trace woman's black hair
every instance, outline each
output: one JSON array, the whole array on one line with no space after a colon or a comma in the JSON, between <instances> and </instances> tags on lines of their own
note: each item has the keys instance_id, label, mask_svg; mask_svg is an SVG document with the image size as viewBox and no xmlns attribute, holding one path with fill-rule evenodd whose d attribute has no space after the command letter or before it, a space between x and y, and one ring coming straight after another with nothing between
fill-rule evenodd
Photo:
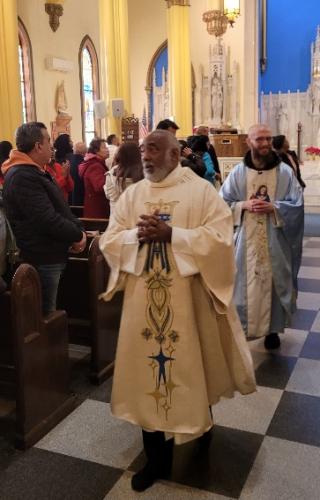
<instances>
[{"instance_id":1,"label":"woman's black hair","mask_svg":"<svg viewBox=\"0 0 320 500\"><path fill-rule=\"evenodd\" d=\"M0 144L0 166L1 166L3 162L7 160L9 157L10 152L12 149L13 148L11 143L8 141L1 141Z\"/></svg>"},{"instance_id":2,"label":"woman's black hair","mask_svg":"<svg viewBox=\"0 0 320 500\"><path fill-rule=\"evenodd\" d=\"M208 147L209 137L205 135L202 135L198 136L191 136L188 145L192 150L194 152L200 152L205 153L203 152L208 152Z\"/></svg>"},{"instance_id":3,"label":"woman's black hair","mask_svg":"<svg viewBox=\"0 0 320 500\"><path fill-rule=\"evenodd\" d=\"M89 153L93 154L97 154L100 150L101 146L101 144L106 143L106 140L101 138L95 138L93 139L92 139L89 145L88 152Z\"/></svg>"},{"instance_id":4,"label":"woman's black hair","mask_svg":"<svg viewBox=\"0 0 320 500\"><path fill-rule=\"evenodd\" d=\"M53 145L55 150L55 157L56 161L60 163L66 160L68 155L70 155L73 151L69 134L62 134L58 136Z\"/></svg>"},{"instance_id":5,"label":"woman's black hair","mask_svg":"<svg viewBox=\"0 0 320 500\"><path fill-rule=\"evenodd\" d=\"M286 136L284 135L277 135L279 136L274 136L272 140L272 145L275 150L279 150L283 148L285 142Z\"/></svg>"}]
</instances>

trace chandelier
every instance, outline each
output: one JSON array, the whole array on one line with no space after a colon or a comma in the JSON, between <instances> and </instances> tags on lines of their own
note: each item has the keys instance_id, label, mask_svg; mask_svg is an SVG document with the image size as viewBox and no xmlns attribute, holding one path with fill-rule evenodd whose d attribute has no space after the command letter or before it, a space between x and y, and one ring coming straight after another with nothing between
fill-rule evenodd
<instances>
[{"instance_id":1,"label":"chandelier","mask_svg":"<svg viewBox=\"0 0 320 500\"><path fill-rule=\"evenodd\" d=\"M210 35L215 35L216 37L220 37L227 31L228 22L232 28L236 19L240 14L240 0L208 0L208 7L211 8L204 13L202 19L207 25L207 30Z\"/></svg>"}]
</instances>

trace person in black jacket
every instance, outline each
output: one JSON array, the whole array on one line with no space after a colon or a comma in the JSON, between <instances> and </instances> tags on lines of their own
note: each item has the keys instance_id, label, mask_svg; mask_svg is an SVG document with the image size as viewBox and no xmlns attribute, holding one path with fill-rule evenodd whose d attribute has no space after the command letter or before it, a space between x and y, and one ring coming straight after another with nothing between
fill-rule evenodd
<instances>
[{"instance_id":1,"label":"person in black jacket","mask_svg":"<svg viewBox=\"0 0 320 500\"><path fill-rule=\"evenodd\" d=\"M82 142L77 142L74 147L74 153L70 157L70 173L73 179L74 183L74 189L70 194L69 201L71 205L82 206L84 203L84 184L83 180L79 175L79 166L84 160L85 155L87 151L86 145Z\"/></svg>"},{"instance_id":2,"label":"person in black jacket","mask_svg":"<svg viewBox=\"0 0 320 500\"><path fill-rule=\"evenodd\" d=\"M51 156L50 137L44 124L39 122L31 122L17 128L16 137L17 150L12 150L9 159L1 166L4 177L3 199L5 211L20 250L21 260L31 264L38 270L42 289L43 314L47 314L56 309L56 298L60 277L65 267L69 248L75 253L79 253L84 249L86 242L86 236L82 229L81 223L73 215L64 199L63 194L53 178L43 169Z\"/></svg>"},{"instance_id":3,"label":"person in black jacket","mask_svg":"<svg viewBox=\"0 0 320 500\"><path fill-rule=\"evenodd\" d=\"M182 167L188 167L194 171L195 173L201 177L204 177L206 170L205 164L200 156L193 153L193 152L188 146L187 142L183 140L179 140L181 147L181 157L180 162Z\"/></svg>"},{"instance_id":4,"label":"person in black jacket","mask_svg":"<svg viewBox=\"0 0 320 500\"><path fill-rule=\"evenodd\" d=\"M193 145L194 141L197 141L197 137L202 135L209 136L209 128L208 126L200 125L195 131L195 135L187 137L187 142L190 148L193 149ZM219 166L219 162L214 148L212 144L210 143L208 151L212 161L216 175L216 179L221 181L221 175Z\"/></svg>"},{"instance_id":5,"label":"person in black jacket","mask_svg":"<svg viewBox=\"0 0 320 500\"><path fill-rule=\"evenodd\" d=\"M305 188L306 186L301 176L300 165L299 160L294 150L290 150L290 146L288 141L285 135L281 135L273 137L272 144L274 150L279 156L283 162L287 164L292 168L297 179L302 188Z\"/></svg>"}]
</instances>

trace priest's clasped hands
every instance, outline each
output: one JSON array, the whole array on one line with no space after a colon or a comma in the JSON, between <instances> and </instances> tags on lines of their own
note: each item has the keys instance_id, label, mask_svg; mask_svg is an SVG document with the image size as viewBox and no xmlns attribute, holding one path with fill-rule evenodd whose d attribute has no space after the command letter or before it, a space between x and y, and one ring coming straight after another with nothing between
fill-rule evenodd
<instances>
[{"instance_id":1,"label":"priest's clasped hands","mask_svg":"<svg viewBox=\"0 0 320 500\"><path fill-rule=\"evenodd\" d=\"M264 214L273 213L274 211L274 207L272 203L258 199L250 199L252 200L245 201L243 204L243 209L252 212L260 214Z\"/></svg>"},{"instance_id":2,"label":"priest's clasped hands","mask_svg":"<svg viewBox=\"0 0 320 500\"><path fill-rule=\"evenodd\" d=\"M161 219L157 210L151 215L141 215L139 219L137 224L138 230L138 239L140 243L148 243L152 241L161 242L171 242L172 228Z\"/></svg>"}]
</instances>

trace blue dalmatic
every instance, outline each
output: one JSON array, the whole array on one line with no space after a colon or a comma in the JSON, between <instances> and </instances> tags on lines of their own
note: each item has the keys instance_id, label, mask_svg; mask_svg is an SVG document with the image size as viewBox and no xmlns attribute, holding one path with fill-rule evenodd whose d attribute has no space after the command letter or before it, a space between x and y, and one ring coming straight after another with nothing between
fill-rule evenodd
<instances>
[{"instance_id":1,"label":"blue dalmatic","mask_svg":"<svg viewBox=\"0 0 320 500\"><path fill-rule=\"evenodd\" d=\"M272 276L272 296L268 331L253 333L248 326L249 307L255 302L249 296L250 284L247 280L251 263L248 256L247 225L249 219L241 207L241 202L248 200L248 176L252 176L252 171L244 163L240 163L231 172L225 181L219 193L232 209L234 215L235 237L235 247L237 270L234 299L244 329L249 336L259 336L274 332L282 332L290 322L290 318L295 309L297 290L297 277L301 262L304 225L304 213L303 192L291 168L282 162L269 173L275 181L274 188L274 196L271 200L275 208L275 215L266 215L266 241L265 245L269 256ZM264 171L264 177L268 174Z\"/></svg>"}]
</instances>

